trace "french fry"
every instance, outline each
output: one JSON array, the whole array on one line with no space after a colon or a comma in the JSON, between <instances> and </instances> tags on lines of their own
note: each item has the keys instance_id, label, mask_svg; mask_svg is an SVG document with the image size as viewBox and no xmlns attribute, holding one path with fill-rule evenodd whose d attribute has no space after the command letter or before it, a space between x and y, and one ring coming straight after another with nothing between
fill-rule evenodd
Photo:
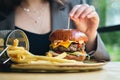
<instances>
[{"instance_id":1,"label":"french fry","mask_svg":"<svg viewBox=\"0 0 120 80\"><path fill-rule=\"evenodd\" d=\"M67 55L67 53L63 52L63 53L55 57L55 58L62 59L66 57Z\"/></svg>"},{"instance_id":2,"label":"french fry","mask_svg":"<svg viewBox=\"0 0 120 80\"><path fill-rule=\"evenodd\" d=\"M13 62L23 63L27 63L31 61L36 61L43 60L53 62L66 63L64 62L68 63L72 63L77 62L73 60L61 59L53 57L41 56L36 56L24 55L20 55L10 54L11 60L15 61Z\"/></svg>"},{"instance_id":3,"label":"french fry","mask_svg":"<svg viewBox=\"0 0 120 80\"><path fill-rule=\"evenodd\" d=\"M63 63L68 62L66 63L76 62L74 60L60 59L60 57L58 58L59 57L54 57L42 56L38 56L30 54L28 54L30 53L26 51L16 50L14 51L8 51L9 55L10 58L11 56L11 60L13 60L15 62L22 63L26 63L30 61L35 61L42 60L54 62L58 62Z\"/></svg>"},{"instance_id":4,"label":"french fry","mask_svg":"<svg viewBox=\"0 0 120 80\"><path fill-rule=\"evenodd\" d=\"M8 50L7 52L9 57L10 57L12 61L20 63L23 62L27 62L29 60L27 59L31 59L29 58L33 56L34 55L29 53L29 52L21 50L13 50L15 51L11 50Z\"/></svg>"},{"instance_id":5,"label":"french fry","mask_svg":"<svg viewBox=\"0 0 120 80\"><path fill-rule=\"evenodd\" d=\"M53 57L41 56L33 56L38 60L43 60L56 62L65 63L65 62L70 63L76 62L77 61L73 60L61 59Z\"/></svg>"},{"instance_id":6,"label":"french fry","mask_svg":"<svg viewBox=\"0 0 120 80\"><path fill-rule=\"evenodd\" d=\"M22 47L17 47L9 45L8 48L8 50L24 50L24 48Z\"/></svg>"},{"instance_id":7,"label":"french fry","mask_svg":"<svg viewBox=\"0 0 120 80\"><path fill-rule=\"evenodd\" d=\"M53 56L52 53L48 52L46 56L51 57Z\"/></svg>"},{"instance_id":8,"label":"french fry","mask_svg":"<svg viewBox=\"0 0 120 80\"><path fill-rule=\"evenodd\" d=\"M13 62L22 63L29 63L33 61L34 62L35 61L39 61L37 62L41 61L50 62L52 64L53 63L57 63L55 62L60 63L73 63L77 62L74 60L70 60L64 59L62 58L66 57L67 54L65 52L55 57L52 57L52 53L48 52L47 55L48 56L39 56L31 54L30 52L26 50L22 47L18 47L18 40L14 40L14 42L13 46L9 45L11 46L8 46L8 50L7 51L8 55L11 59Z\"/></svg>"},{"instance_id":9,"label":"french fry","mask_svg":"<svg viewBox=\"0 0 120 80\"><path fill-rule=\"evenodd\" d=\"M17 47L19 42L18 39L15 39L13 42L13 46L16 47Z\"/></svg>"}]
</instances>

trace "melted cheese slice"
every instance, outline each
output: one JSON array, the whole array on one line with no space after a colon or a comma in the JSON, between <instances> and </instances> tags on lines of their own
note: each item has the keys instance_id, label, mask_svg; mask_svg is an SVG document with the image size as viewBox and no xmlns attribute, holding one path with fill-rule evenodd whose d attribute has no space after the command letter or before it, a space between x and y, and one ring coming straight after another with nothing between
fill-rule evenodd
<instances>
[{"instance_id":1,"label":"melted cheese slice","mask_svg":"<svg viewBox=\"0 0 120 80\"><path fill-rule=\"evenodd\" d=\"M54 48L59 47L57 46L62 46L66 48L68 48L71 43L75 41L70 41L66 40L68 41L61 41L55 42L50 45L51 46Z\"/></svg>"}]
</instances>

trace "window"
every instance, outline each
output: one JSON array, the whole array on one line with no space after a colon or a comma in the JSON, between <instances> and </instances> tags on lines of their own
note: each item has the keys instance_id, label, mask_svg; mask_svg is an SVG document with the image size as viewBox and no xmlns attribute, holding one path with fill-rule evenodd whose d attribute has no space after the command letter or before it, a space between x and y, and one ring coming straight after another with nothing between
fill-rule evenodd
<instances>
[{"instance_id":1,"label":"window","mask_svg":"<svg viewBox=\"0 0 120 80\"><path fill-rule=\"evenodd\" d=\"M119 5L120 1L120 0L83 0L86 1L88 4L93 5L94 5L100 17L100 24L99 28L103 28L99 30L102 30L100 31L105 30L104 33L102 31L100 34L102 38L103 42L104 42L107 49L110 54L113 61L120 61L120 37L119 39L120 35L120 3ZM114 29L117 28L116 30Z\"/></svg>"}]
</instances>

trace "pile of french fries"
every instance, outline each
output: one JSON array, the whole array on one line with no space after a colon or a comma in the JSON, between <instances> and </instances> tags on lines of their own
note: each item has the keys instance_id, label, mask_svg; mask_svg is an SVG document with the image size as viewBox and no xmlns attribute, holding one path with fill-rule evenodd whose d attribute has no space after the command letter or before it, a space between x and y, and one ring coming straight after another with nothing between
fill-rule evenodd
<instances>
[{"instance_id":1,"label":"pile of french fries","mask_svg":"<svg viewBox=\"0 0 120 80\"><path fill-rule=\"evenodd\" d=\"M13 43L13 45L9 45L8 48L7 53L9 57L10 57L13 62L20 63L38 63L42 62L57 63L74 63L78 61L72 60L68 60L63 58L68 54L64 53L63 53L55 57L52 56L51 52L48 52L46 56L42 56L34 55L28 51L26 50L22 47L20 47L18 46L19 42L16 38Z\"/></svg>"}]
</instances>

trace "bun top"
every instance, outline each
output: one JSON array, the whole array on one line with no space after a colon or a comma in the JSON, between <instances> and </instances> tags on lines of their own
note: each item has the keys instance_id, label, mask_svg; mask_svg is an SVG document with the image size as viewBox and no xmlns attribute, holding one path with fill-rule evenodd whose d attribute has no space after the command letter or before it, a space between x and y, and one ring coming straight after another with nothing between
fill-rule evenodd
<instances>
[{"instance_id":1,"label":"bun top","mask_svg":"<svg viewBox=\"0 0 120 80\"><path fill-rule=\"evenodd\" d=\"M60 40L67 41L65 40L76 41L81 41L81 40L85 42L89 41L88 40L88 37L83 33L76 29L59 29L55 31L50 34L49 38L51 42L54 42L54 40Z\"/></svg>"}]
</instances>

